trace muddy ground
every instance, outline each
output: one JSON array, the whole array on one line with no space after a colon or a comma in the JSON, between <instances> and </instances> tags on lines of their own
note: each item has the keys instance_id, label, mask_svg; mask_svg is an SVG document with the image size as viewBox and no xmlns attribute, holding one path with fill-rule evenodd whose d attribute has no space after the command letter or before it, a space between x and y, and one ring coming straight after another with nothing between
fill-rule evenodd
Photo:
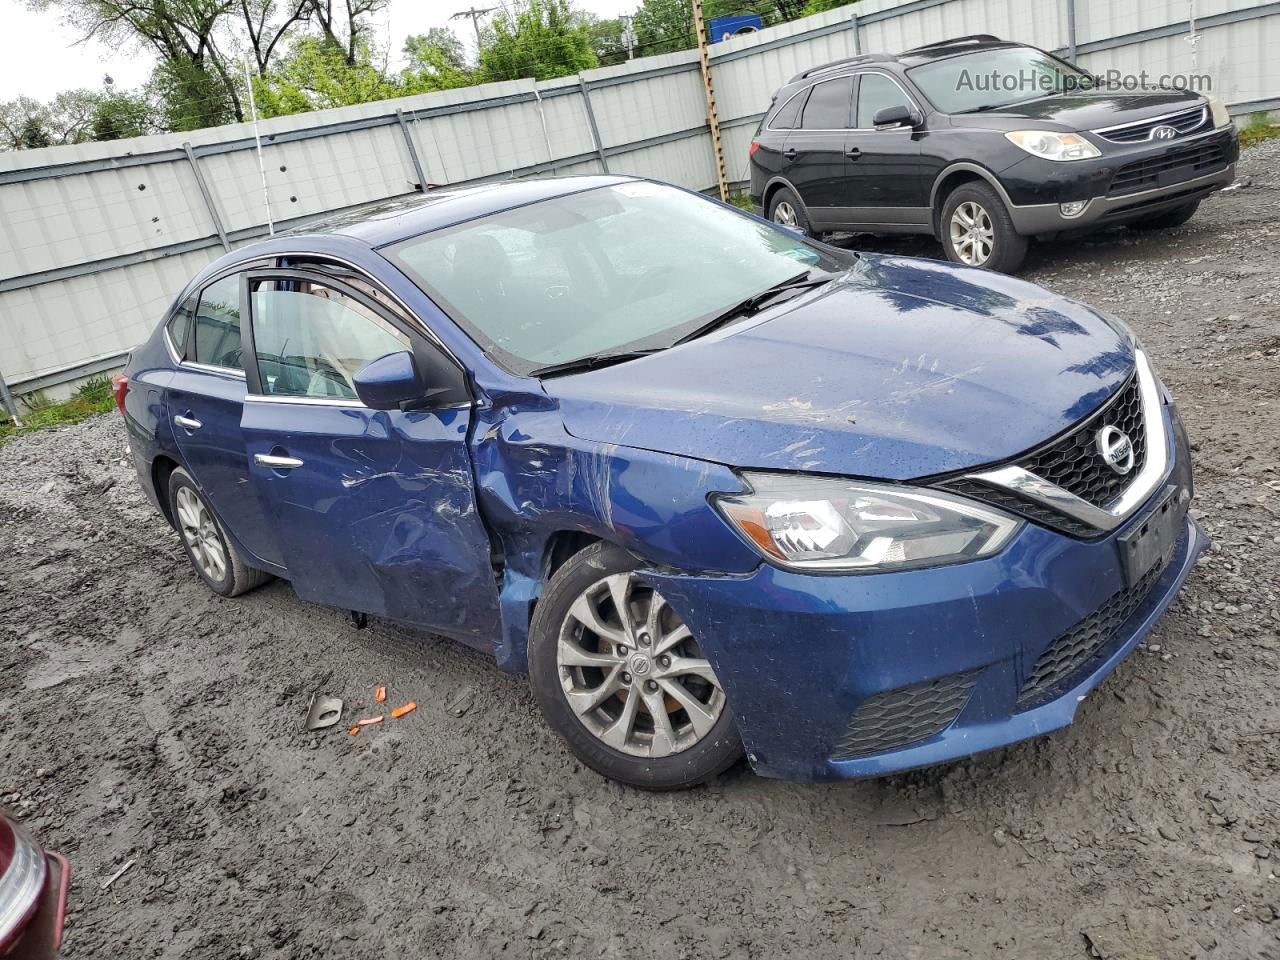
<instances>
[{"instance_id":1,"label":"muddy ground","mask_svg":"<svg viewBox=\"0 0 1280 960\"><path fill-rule=\"evenodd\" d=\"M1217 542L1154 635L1083 705L1072 729L968 761L886 780L816 787L761 780L740 765L704 790L655 796L615 786L576 765L539 718L525 684L466 648L377 623L356 633L343 612L300 603L283 582L230 602L209 594L186 566L176 537L144 503L124 454L124 433L116 416L13 440L0 454L0 798L75 865L66 955L73 958L682 957L1079 958L1280 957L1280 705L1277 700L1280 617L1280 443L1280 143L1250 150L1241 167L1251 186L1213 199L1187 227L1159 236L1124 231L1035 249L1027 276L1057 291L1104 306L1135 326L1180 402L1196 449L1199 514ZM355 702L383 683L418 712L350 738L344 727L314 736L300 730L310 691L318 687ZM936 245L907 239L864 245L936 257Z\"/></svg>"}]
</instances>

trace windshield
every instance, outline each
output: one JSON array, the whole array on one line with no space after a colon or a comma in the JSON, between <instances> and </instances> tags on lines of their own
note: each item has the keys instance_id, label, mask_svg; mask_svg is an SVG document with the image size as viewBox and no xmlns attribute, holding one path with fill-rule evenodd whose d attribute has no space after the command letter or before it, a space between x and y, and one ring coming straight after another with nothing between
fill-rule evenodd
<instances>
[{"instance_id":1,"label":"windshield","mask_svg":"<svg viewBox=\"0 0 1280 960\"><path fill-rule=\"evenodd\" d=\"M1011 47L984 51L949 58L908 69L907 73L925 95L941 112L953 114L993 109L1042 97L1093 86L1092 76L1042 51L1026 47Z\"/></svg>"},{"instance_id":2,"label":"windshield","mask_svg":"<svg viewBox=\"0 0 1280 960\"><path fill-rule=\"evenodd\" d=\"M586 357L671 346L683 335L750 296L805 272L806 268L831 269L840 265L799 237L697 195L656 183L635 181L549 199L413 238L384 251L493 357L518 374Z\"/></svg>"}]
</instances>

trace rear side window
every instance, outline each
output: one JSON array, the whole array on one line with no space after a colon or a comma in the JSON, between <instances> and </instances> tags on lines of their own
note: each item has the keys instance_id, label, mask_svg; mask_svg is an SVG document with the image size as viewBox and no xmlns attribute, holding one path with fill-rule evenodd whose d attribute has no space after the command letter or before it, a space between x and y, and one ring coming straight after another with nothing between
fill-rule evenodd
<instances>
[{"instance_id":1,"label":"rear side window","mask_svg":"<svg viewBox=\"0 0 1280 960\"><path fill-rule=\"evenodd\" d=\"M820 83L814 86L804 107L802 125L803 129L844 129L850 127L853 80L850 76Z\"/></svg>"},{"instance_id":2,"label":"rear side window","mask_svg":"<svg viewBox=\"0 0 1280 960\"><path fill-rule=\"evenodd\" d=\"M803 91L789 99L774 115L769 121L767 126L772 129L791 129L798 125L800 111L805 101L805 95Z\"/></svg>"},{"instance_id":3,"label":"rear side window","mask_svg":"<svg viewBox=\"0 0 1280 960\"><path fill-rule=\"evenodd\" d=\"M238 370L242 369L239 296L241 275L233 274L211 284L201 292L194 319L194 361L202 364Z\"/></svg>"},{"instance_id":4,"label":"rear side window","mask_svg":"<svg viewBox=\"0 0 1280 960\"><path fill-rule=\"evenodd\" d=\"M857 127L862 128L873 128L875 115L881 110L898 105L911 106L911 102L896 83L882 74L869 74L861 75L858 93L857 104Z\"/></svg>"},{"instance_id":5,"label":"rear side window","mask_svg":"<svg viewBox=\"0 0 1280 960\"><path fill-rule=\"evenodd\" d=\"M263 393L270 395L356 400L353 375L369 362L387 354L412 349L408 338L368 305L333 288L306 279L256 280L252 290L254 346Z\"/></svg>"},{"instance_id":6,"label":"rear side window","mask_svg":"<svg viewBox=\"0 0 1280 960\"><path fill-rule=\"evenodd\" d=\"M168 334L180 360L186 358L188 335L193 317L197 307L197 296L192 296L185 301L175 312L167 324Z\"/></svg>"}]
</instances>

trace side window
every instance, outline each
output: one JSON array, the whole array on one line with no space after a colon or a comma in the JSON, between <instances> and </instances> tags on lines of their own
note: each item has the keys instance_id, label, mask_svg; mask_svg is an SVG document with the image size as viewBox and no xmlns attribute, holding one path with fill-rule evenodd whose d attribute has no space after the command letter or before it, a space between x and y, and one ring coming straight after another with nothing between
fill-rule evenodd
<instances>
[{"instance_id":1,"label":"side window","mask_svg":"<svg viewBox=\"0 0 1280 960\"><path fill-rule=\"evenodd\" d=\"M239 302L240 274L232 274L211 284L200 293L194 319L194 362L232 369L242 370L240 330L240 307Z\"/></svg>"},{"instance_id":2,"label":"side window","mask_svg":"<svg viewBox=\"0 0 1280 960\"><path fill-rule=\"evenodd\" d=\"M411 349L409 339L364 303L329 287L303 279L257 280L252 287L253 335L258 369L264 393L272 395L356 400L353 375L369 362L387 354Z\"/></svg>"},{"instance_id":3,"label":"side window","mask_svg":"<svg viewBox=\"0 0 1280 960\"><path fill-rule=\"evenodd\" d=\"M193 295L181 304L170 319L167 325L168 334L179 359L185 359L187 348L187 340L192 320L197 308L197 297Z\"/></svg>"},{"instance_id":4,"label":"side window","mask_svg":"<svg viewBox=\"0 0 1280 960\"><path fill-rule=\"evenodd\" d=\"M805 93L802 91L789 99L773 116L767 123L768 128L775 129L791 129L798 125L800 111L805 101Z\"/></svg>"},{"instance_id":5,"label":"side window","mask_svg":"<svg viewBox=\"0 0 1280 960\"><path fill-rule=\"evenodd\" d=\"M911 106L911 102L901 89L895 82L880 74L869 73L861 75L857 100L857 128L874 128L874 118L879 111L888 107L902 105Z\"/></svg>"},{"instance_id":6,"label":"side window","mask_svg":"<svg viewBox=\"0 0 1280 960\"><path fill-rule=\"evenodd\" d=\"M805 129L842 129L850 127L851 106L853 86L853 80L850 76L820 83L814 86L803 111L803 118L801 126Z\"/></svg>"}]
</instances>

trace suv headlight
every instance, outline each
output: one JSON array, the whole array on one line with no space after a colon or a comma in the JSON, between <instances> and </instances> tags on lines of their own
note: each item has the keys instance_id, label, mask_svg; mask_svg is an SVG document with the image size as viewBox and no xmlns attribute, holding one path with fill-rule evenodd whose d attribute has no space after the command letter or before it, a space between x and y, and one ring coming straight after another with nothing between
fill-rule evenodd
<instances>
[{"instance_id":1,"label":"suv headlight","mask_svg":"<svg viewBox=\"0 0 1280 960\"><path fill-rule=\"evenodd\" d=\"M1225 104L1215 96L1209 95L1207 99L1214 128L1218 129L1229 125L1232 121L1231 117Z\"/></svg>"},{"instance_id":2,"label":"suv headlight","mask_svg":"<svg viewBox=\"0 0 1280 960\"><path fill-rule=\"evenodd\" d=\"M1094 158L1101 156L1101 152L1090 142L1078 134L1047 131L1029 130L1006 132L1005 137L1025 151L1043 159L1054 161L1067 161Z\"/></svg>"},{"instance_id":3,"label":"suv headlight","mask_svg":"<svg viewBox=\"0 0 1280 960\"><path fill-rule=\"evenodd\" d=\"M742 475L752 489L745 493L716 495L713 502L726 519L762 554L779 565L796 569L862 573L883 572L961 562L991 555L1006 545L1021 524L1021 520L959 497L927 489L812 476L747 473Z\"/></svg>"}]
</instances>

